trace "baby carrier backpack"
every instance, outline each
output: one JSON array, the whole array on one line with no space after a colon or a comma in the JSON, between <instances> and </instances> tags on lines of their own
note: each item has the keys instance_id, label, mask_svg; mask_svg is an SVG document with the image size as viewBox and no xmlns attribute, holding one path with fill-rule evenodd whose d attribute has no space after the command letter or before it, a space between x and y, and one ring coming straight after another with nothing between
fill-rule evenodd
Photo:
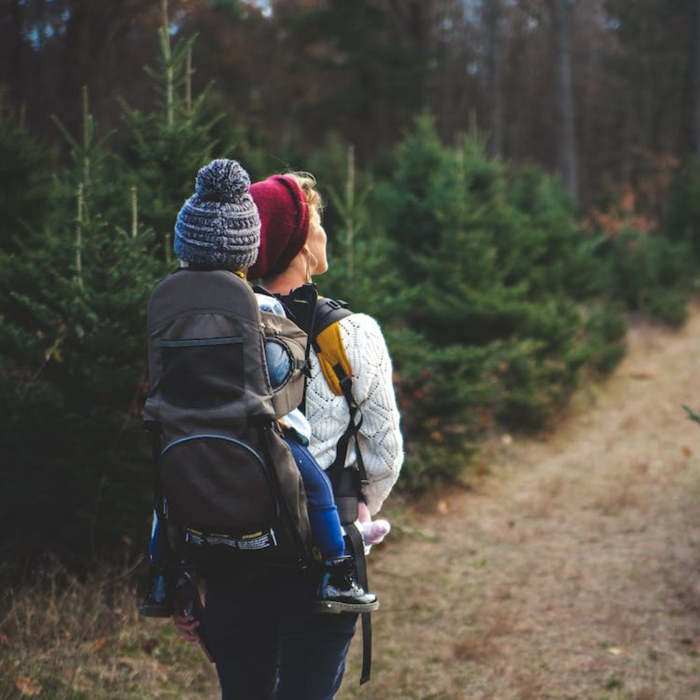
<instances>
[{"instance_id":1,"label":"baby carrier backpack","mask_svg":"<svg viewBox=\"0 0 700 700\"><path fill-rule=\"evenodd\" d=\"M219 572L228 565L304 568L309 560L311 541L305 496L300 474L275 420L298 406L302 399L306 372L307 335L288 319L260 311L250 285L236 273L225 269L185 268L170 275L156 286L148 303L147 322L150 387L143 418L154 439L154 483L156 511L167 526L168 542L175 557L207 575L208 571ZM265 358L264 340L280 343L291 358L292 373L279 389L271 389Z\"/></svg>"}]
</instances>

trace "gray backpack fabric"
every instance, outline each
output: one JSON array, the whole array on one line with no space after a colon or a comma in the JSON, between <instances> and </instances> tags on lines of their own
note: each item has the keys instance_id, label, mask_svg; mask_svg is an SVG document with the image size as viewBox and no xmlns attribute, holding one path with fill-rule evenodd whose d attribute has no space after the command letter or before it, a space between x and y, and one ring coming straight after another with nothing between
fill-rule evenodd
<instances>
[{"instance_id":1,"label":"gray backpack fabric","mask_svg":"<svg viewBox=\"0 0 700 700\"><path fill-rule=\"evenodd\" d=\"M168 538L174 553L205 572L232 563L303 567L308 560L311 536L301 475L275 421L299 405L303 397L305 374L306 334L288 319L260 311L248 283L229 270L182 269L158 283L150 298L147 318L150 389L144 412L144 421L158 436L155 469L157 500L167 521ZM284 346L292 361L293 372L281 388L271 389L264 352L264 339L272 339Z\"/></svg>"}]
</instances>

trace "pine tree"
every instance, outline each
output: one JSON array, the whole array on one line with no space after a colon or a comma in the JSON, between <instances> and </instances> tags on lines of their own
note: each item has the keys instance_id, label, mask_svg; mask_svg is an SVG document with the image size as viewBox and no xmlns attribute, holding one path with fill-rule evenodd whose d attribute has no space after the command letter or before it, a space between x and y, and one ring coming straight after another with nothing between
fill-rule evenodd
<instances>
[{"instance_id":1,"label":"pine tree","mask_svg":"<svg viewBox=\"0 0 700 700\"><path fill-rule=\"evenodd\" d=\"M51 178L51 172L55 164L55 151L36 141L30 134L19 117L6 107L0 98L0 209L3 213L0 222L0 251L19 251L26 243L26 237L34 231L42 229L52 208L53 189Z\"/></svg>"},{"instance_id":2,"label":"pine tree","mask_svg":"<svg viewBox=\"0 0 700 700\"><path fill-rule=\"evenodd\" d=\"M103 142L96 139L96 128L84 98L82 137L70 139L72 164L53 179L58 195L51 218L56 227L37 230L18 252L0 252L0 402L8 408L0 430L7 484L2 496L3 525L14 535L12 549L26 554L52 549L70 557L92 551L140 523L134 513L147 511L148 475L138 412L145 386L144 324L147 295L163 269L150 252L153 235L138 224L135 193L126 188L120 193L130 217L123 221L104 213L121 209L116 203L101 210L98 205L112 198L115 181L100 166L107 158ZM74 192L69 201L64 192L70 187Z\"/></svg>"},{"instance_id":3,"label":"pine tree","mask_svg":"<svg viewBox=\"0 0 700 700\"><path fill-rule=\"evenodd\" d=\"M171 262L172 232L175 215L185 199L192 194L195 175L213 156L226 157L231 149L231 144L220 144L214 129L223 118L223 114L212 115L208 88L197 97L192 97L192 49L196 36L172 45L168 15L167 0L161 0L163 23L159 30L160 62L158 69L145 68L162 97L159 111L144 113L123 103L127 135L124 156L127 167L132 171L134 184L138 187L144 225L153 229L162 256L167 262Z\"/></svg>"},{"instance_id":4,"label":"pine tree","mask_svg":"<svg viewBox=\"0 0 700 700\"><path fill-rule=\"evenodd\" d=\"M598 300L603 281L595 282L595 253L576 225L569 200L555 180L535 170L520 172L507 169L501 161L487 159L483 140L473 133L454 149L442 145L429 118L422 118L398 150L394 175L383 196L387 205L387 232L394 248L391 257L403 291L393 299L388 332L399 376L406 432L412 445L407 470L419 484L461 467L463 451L456 446L499 421L511 427L540 427L564 404L585 365L607 370L621 354L620 338L625 330L614 309ZM426 472L426 464L441 465ZM611 319L606 328L599 318Z\"/></svg>"}]
</instances>

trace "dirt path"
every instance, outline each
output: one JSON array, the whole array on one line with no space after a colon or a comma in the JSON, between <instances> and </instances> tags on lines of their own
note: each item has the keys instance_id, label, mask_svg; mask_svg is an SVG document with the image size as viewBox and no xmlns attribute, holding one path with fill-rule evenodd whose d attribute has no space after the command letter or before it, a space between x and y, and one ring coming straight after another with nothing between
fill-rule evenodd
<instances>
[{"instance_id":1,"label":"dirt path","mask_svg":"<svg viewBox=\"0 0 700 700\"><path fill-rule=\"evenodd\" d=\"M700 698L700 427L686 419L680 404L700 406L700 309L696 307L687 326L678 333L639 323L629 334L629 354L605 385L585 390L576 398L572 415L551 434L528 440L501 439L483 459L489 473L465 491L398 517L415 532L372 554L372 584L381 596L382 608L375 616L375 675L370 685L357 689L359 641L354 642L352 661L340 698L457 698L534 699L547 698L663 700Z\"/></svg>"}]
</instances>

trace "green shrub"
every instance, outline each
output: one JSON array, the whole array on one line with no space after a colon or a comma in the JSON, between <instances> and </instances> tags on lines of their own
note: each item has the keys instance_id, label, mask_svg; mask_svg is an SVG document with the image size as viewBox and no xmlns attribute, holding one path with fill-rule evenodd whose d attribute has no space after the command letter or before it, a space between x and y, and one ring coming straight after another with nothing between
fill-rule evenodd
<instances>
[{"instance_id":1,"label":"green shrub","mask_svg":"<svg viewBox=\"0 0 700 700\"><path fill-rule=\"evenodd\" d=\"M623 352L624 325L615 304L600 298L607 280L596 256L600 242L581 233L569 201L555 180L532 168L518 171L486 157L480 140L469 136L457 149L442 146L429 118L422 118L398 149L393 177L378 189L389 245L388 283L378 314L389 327L388 336L398 375L399 395L407 437L409 482L424 483L432 474L441 479L461 468L464 459L441 460L433 472L425 469L424 453L428 445L439 450L449 442L448 454L460 455L464 445L498 422L512 430L540 428L565 404L585 367L608 372ZM385 280L374 281L381 288Z\"/></svg>"},{"instance_id":2,"label":"green shrub","mask_svg":"<svg viewBox=\"0 0 700 700\"><path fill-rule=\"evenodd\" d=\"M120 220L117 214L131 198L128 186L115 198L117 178L104 165L111 156L96 138L92 118L85 109L82 140L70 139L72 164L52 180L52 209L33 231L25 232L22 249L0 252L0 402L6 409L0 431L3 469L2 526L7 534L8 550L33 555L48 549L61 552L68 561L142 530L150 501L148 460L139 417L146 381L144 338L146 300L155 281L165 272L152 253L153 234L143 229L129 212Z\"/></svg>"},{"instance_id":3,"label":"green shrub","mask_svg":"<svg viewBox=\"0 0 700 700\"><path fill-rule=\"evenodd\" d=\"M692 254L686 243L672 241L659 234L646 234L628 229L608 242L604 254L609 276L607 294L610 298L619 300L630 310L644 312L666 323L676 326L681 325L687 318L686 306L691 292L694 269Z\"/></svg>"},{"instance_id":4,"label":"green shrub","mask_svg":"<svg viewBox=\"0 0 700 700\"><path fill-rule=\"evenodd\" d=\"M54 150L39 143L25 130L16 125L10 118L4 117L0 113L0 210L3 214L0 220L0 250L17 251L22 249L24 239L28 233L43 226L47 216L52 208L55 187L52 181L52 170L56 163Z\"/></svg>"},{"instance_id":5,"label":"green shrub","mask_svg":"<svg viewBox=\"0 0 700 700\"><path fill-rule=\"evenodd\" d=\"M691 159L677 173L671 188L669 198L664 217L663 228L666 235L673 241L686 244L692 252L695 262L700 261L700 162L696 159Z\"/></svg>"},{"instance_id":6,"label":"green shrub","mask_svg":"<svg viewBox=\"0 0 700 700\"><path fill-rule=\"evenodd\" d=\"M13 548L25 551L61 550L68 557L85 554L108 542L114 543L124 534L137 535L148 511L150 484L147 453L139 416L145 389L145 357L144 346L145 306L149 291L162 271L149 251L153 236L140 231L135 237L106 223L84 227L82 273L76 271L74 233L71 229L36 239L38 246L20 256L0 255L0 284L2 323L0 330L0 401L6 408L0 434L3 456L2 524Z\"/></svg>"},{"instance_id":7,"label":"green shrub","mask_svg":"<svg viewBox=\"0 0 700 700\"><path fill-rule=\"evenodd\" d=\"M604 376L612 371L625 354L626 323L619 308L615 304L594 302L586 308L585 332L590 340L587 346L584 358L590 368L597 373Z\"/></svg>"}]
</instances>

